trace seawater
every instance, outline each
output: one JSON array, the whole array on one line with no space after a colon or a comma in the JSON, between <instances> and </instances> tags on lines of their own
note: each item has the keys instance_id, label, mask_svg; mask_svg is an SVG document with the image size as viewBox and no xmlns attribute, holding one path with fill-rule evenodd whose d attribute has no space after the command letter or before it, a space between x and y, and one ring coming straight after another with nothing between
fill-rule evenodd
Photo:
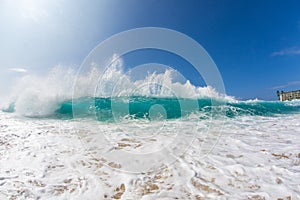
<instances>
[{"instance_id":1,"label":"seawater","mask_svg":"<svg viewBox=\"0 0 300 200\"><path fill-rule=\"evenodd\" d=\"M157 120L162 119L178 119L193 114L198 114L203 117L202 116L219 118L224 116L230 118L248 115L255 116L276 116L282 114L295 114L300 113L300 102L296 100L287 102L271 101L234 101L232 102L219 99L202 98L200 99L175 98L165 97L154 97L133 96L129 97L110 97L104 98L94 97L88 97L64 101L58 104L55 109L52 110L52 113L47 113L47 115L38 116L30 116L33 117L48 117L62 119L77 117L85 117L94 118L99 121L104 121L121 120L124 118ZM11 103L8 107L2 110L6 112L15 112L15 103ZM28 102L33 104L36 102Z\"/></svg>"},{"instance_id":2,"label":"seawater","mask_svg":"<svg viewBox=\"0 0 300 200\"><path fill-rule=\"evenodd\" d=\"M86 74L78 75L71 69L56 67L45 77L30 75L21 78L0 111L0 199L96 199L111 199L118 193L122 193L122 199L295 199L299 199L300 161L299 145L300 141L300 100L286 102L257 100L241 101L223 94L219 94L214 88L194 86L189 81L177 82L173 80L174 72L170 70L160 74L150 74L142 80L133 80L119 69L114 67L106 73L100 85L99 80L101 73L94 68ZM74 88L74 81L77 81L78 88Z\"/></svg>"}]
</instances>

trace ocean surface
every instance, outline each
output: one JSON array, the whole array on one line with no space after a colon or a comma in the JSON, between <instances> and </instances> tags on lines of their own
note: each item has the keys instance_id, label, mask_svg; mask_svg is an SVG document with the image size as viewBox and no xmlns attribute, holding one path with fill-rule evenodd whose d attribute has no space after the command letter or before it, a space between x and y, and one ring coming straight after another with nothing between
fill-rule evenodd
<instances>
[{"instance_id":1,"label":"ocean surface","mask_svg":"<svg viewBox=\"0 0 300 200\"><path fill-rule=\"evenodd\" d=\"M127 119L146 119L151 120L187 118L190 115L194 114L199 116L199 119L217 118L224 117L233 118L243 116L276 116L284 114L300 114L300 101L297 100L285 102L275 101L261 101L257 100L243 101L227 101L222 99L204 98L195 98L197 99L187 98L157 97L135 96L125 97L108 97L104 98L96 97L84 97L60 102L53 111L45 115L41 115L38 111L35 113L30 113L29 117L38 118L71 119L74 117L87 118L91 118L103 122L107 121L108 122L121 121ZM5 112L12 113L16 112L15 108L14 101L6 108L1 110Z\"/></svg>"},{"instance_id":2,"label":"ocean surface","mask_svg":"<svg viewBox=\"0 0 300 200\"><path fill-rule=\"evenodd\" d=\"M218 94L212 87L197 87L188 82L178 83L172 82L170 72L150 75L143 80L126 81L127 77L116 69L108 73L102 86L88 88L96 77L94 84L99 82L97 72L84 75L76 79L82 89L72 93L73 84L65 80L74 80L74 72L55 69L47 78L24 77L19 83L0 111L0 199L300 199L300 101L290 101L286 102L254 100L241 101L229 96ZM106 90L112 85L119 85L115 82L122 80L122 88Z\"/></svg>"}]
</instances>

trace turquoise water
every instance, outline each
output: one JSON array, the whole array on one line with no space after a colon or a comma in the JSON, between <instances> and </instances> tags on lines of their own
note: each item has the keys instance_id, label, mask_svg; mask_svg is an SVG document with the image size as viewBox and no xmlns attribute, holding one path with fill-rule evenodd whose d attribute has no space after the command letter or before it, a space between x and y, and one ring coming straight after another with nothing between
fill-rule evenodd
<instances>
[{"instance_id":1,"label":"turquoise water","mask_svg":"<svg viewBox=\"0 0 300 200\"><path fill-rule=\"evenodd\" d=\"M238 101L231 97L224 94L219 94L218 91L210 86L202 87L198 87L193 85L188 81L181 83L172 80L177 77L176 72L169 69L162 73L156 74L157 73L149 74L142 80L135 80L133 75L125 73L116 66L111 66L104 76L95 68L91 68L89 73L80 75L77 74L64 68L54 68L46 78L36 77L32 76L29 81L25 79L15 86L8 98L9 102L0 102L8 106L2 111L9 112L14 112L22 116L37 118L72 119L73 118L91 118L101 121L114 121L126 119L139 119L154 120L187 118L191 117L201 119L216 119L221 117L234 118L241 116L273 116L289 114L300 113L300 101L281 102L277 101L263 101L259 100L247 101ZM99 84L99 77L107 77ZM74 87L74 80L81 80L77 82L78 86ZM78 99L72 99L75 95Z\"/></svg>"},{"instance_id":2,"label":"turquoise water","mask_svg":"<svg viewBox=\"0 0 300 200\"><path fill-rule=\"evenodd\" d=\"M85 117L92 116L97 118L97 120L104 121L115 119L130 118L161 119L173 119L185 117L191 114L199 114L199 118L208 118L225 116L231 118L245 115L272 116L283 114L289 114L300 113L300 102L298 101L289 102L269 101L247 101L227 102L222 100L218 100L206 98L196 99L159 98L151 97L142 97L137 96L133 97L100 98L82 98L72 101L64 101L55 112L55 117L73 117L73 115L77 117Z\"/></svg>"},{"instance_id":3,"label":"turquoise water","mask_svg":"<svg viewBox=\"0 0 300 200\"><path fill-rule=\"evenodd\" d=\"M176 119L195 114L201 119L205 119L223 117L233 118L235 117L248 115L251 116L274 116L284 114L291 114L300 113L300 101L281 102L277 101L240 101L230 102L225 100L205 98L195 99L173 98L151 97L134 96L130 97L96 98L89 97L66 101L59 103L53 111L53 113L47 116L32 116L35 117L48 117L62 119L70 119L76 117L84 118L85 117L94 118L100 121L112 121L125 119L147 119L151 120L172 119ZM6 112L15 112L15 107L13 102L9 107L3 110Z\"/></svg>"}]
</instances>

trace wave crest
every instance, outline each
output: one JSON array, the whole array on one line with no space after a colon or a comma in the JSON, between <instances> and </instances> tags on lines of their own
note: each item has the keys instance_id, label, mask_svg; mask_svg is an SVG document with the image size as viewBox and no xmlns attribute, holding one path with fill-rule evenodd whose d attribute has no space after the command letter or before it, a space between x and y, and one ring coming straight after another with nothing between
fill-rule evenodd
<instances>
[{"instance_id":1,"label":"wave crest","mask_svg":"<svg viewBox=\"0 0 300 200\"><path fill-rule=\"evenodd\" d=\"M162 73L155 72L147 74L144 79L134 80L137 78L131 76L130 71L124 74L122 60L119 59L103 72L96 63L92 63L89 71L82 74L77 74L77 71L70 67L57 66L50 70L48 74L44 76L38 75L26 75L19 79L13 89L6 107L13 105L13 110L17 113L24 116L48 116L53 114L59 109L63 102L69 101L72 99L79 99L85 97L97 97L101 98L116 97L142 96L149 97L195 98L210 98L221 99L227 101L234 100L234 98L219 93L213 88L209 86L205 87L199 87L192 85L188 79L183 83L173 80L179 73L171 68L167 69ZM112 59L115 59L115 55Z\"/></svg>"}]
</instances>

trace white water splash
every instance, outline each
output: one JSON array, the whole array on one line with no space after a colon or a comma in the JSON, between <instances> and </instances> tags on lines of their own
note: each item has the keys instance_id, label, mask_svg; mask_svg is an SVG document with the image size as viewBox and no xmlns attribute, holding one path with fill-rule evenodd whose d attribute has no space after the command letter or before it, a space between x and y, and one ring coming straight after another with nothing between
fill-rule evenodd
<instances>
[{"instance_id":1,"label":"white water splash","mask_svg":"<svg viewBox=\"0 0 300 200\"><path fill-rule=\"evenodd\" d=\"M137 80L132 74L123 72L123 63L121 59L116 60L114 55L111 60L115 60L112 65L104 71L96 63L92 63L89 71L78 75L77 71L73 68L61 66L54 67L46 76L42 76L29 74L24 76L18 80L11 93L8 104L14 103L16 113L25 116L45 116L53 114L59 107L62 102L75 98L88 97L100 97L123 96L147 96L166 97L189 98L201 98L205 97L212 98L217 98L227 100L233 100L233 98L219 93L213 88L209 86L205 87L198 87L191 84L189 80L184 83L176 82L174 79L179 73L171 68L167 69L162 73L158 73L154 72L146 75L143 80Z\"/></svg>"}]
</instances>

